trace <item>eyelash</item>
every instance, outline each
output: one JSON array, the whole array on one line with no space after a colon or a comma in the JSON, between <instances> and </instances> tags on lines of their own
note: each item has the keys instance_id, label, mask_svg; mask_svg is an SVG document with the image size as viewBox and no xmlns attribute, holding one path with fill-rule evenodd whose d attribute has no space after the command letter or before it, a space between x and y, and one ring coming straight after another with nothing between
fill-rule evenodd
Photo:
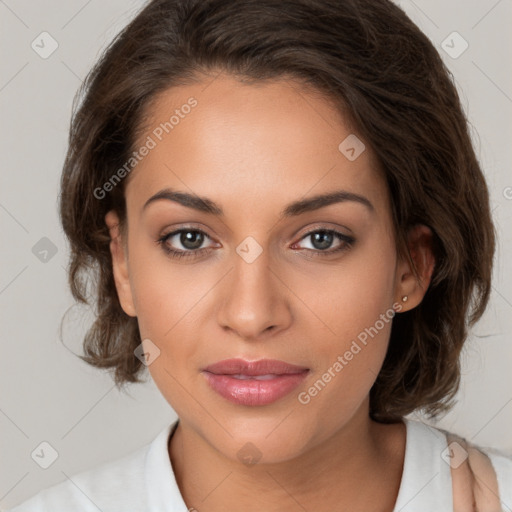
<instances>
[{"instance_id":1,"label":"eyelash","mask_svg":"<svg viewBox=\"0 0 512 512\"><path fill-rule=\"evenodd\" d=\"M198 257L211 249L212 248L205 248L185 251L172 249L166 245L167 240L176 235L185 232L202 233L205 237L210 238L208 234L201 230L196 228L183 228L161 236L157 241L156 241L168 256L174 259L178 259L194 257ZM305 234L300 240L302 240L316 233L325 233L335 235L343 244L332 250L300 249L311 252L313 257L320 256L330 255L350 249L356 240L354 238L332 229L316 229Z\"/></svg>"}]
</instances>

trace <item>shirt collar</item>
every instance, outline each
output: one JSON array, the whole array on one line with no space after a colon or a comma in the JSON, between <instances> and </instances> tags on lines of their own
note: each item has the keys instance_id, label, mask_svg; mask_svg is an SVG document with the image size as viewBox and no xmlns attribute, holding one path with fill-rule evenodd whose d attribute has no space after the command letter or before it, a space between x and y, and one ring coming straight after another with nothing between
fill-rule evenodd
<instances>
[{"instance_id":1,"label":"shirt collar","mask_svg":"<svg viewBox=\"0 0 512 512\"><path fill-rule=\"evenodd\" d=\"M440 506L447 506L450 511L453 503L450 468L440 455L447 445L446 438L442 432L420 422L404 418L406 429L406 441L403 471L394 512L430 512ZM149 512L189 512L180 492L170 460L168 449L168 444L178 425L179 418L161 431L151 444L146 456L145 467L146 488L148 495Z\"/></svg>"},{"instance_id":2,"label":"shirt collar","mask_svg":"<svg viewBox=\"0 0 512 512\"><path fill-rule=\"evenodd\" d=\"M453 511L453 502L450 466L443 460L442 453L447 447L446 437L442 432L423 423L409 419L403 418L407 429L404 463L401 482L397 499L393 512L412 512Z\"/></svg>"},{"instance_id":3,"label":"shirt collar","mask_svg":"<svg viewBox=\"0 0 512 512\"><path fill-rule=\"evenodd\" d=\"M170 438L178 426L179 418L160 432L151 444L146 456L145 467L145 477L147 493L148 512L188 512L188 509L181 495L171 463L168 450L168 443Z\"/></svg>"}]
</instances>

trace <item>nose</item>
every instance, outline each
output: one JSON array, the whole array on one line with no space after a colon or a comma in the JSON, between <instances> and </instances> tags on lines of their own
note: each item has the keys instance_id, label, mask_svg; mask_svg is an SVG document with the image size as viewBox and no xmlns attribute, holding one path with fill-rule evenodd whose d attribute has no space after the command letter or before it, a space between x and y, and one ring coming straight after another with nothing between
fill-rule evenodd
<instances>
[{"instance_id":1,"label":"nose","mask_svg":"<svg viewBox=\"0 0 512 512\"><path fill-rule=\"evenodd\" d=\"M224 330L232 332L246 340L256 341L277 333L288 328L292 320L292 315L289 300L290 293L282 278L276 268L271 266L265 250L256 260L249 263L235 253L234 267L228 275L220 291L222 295L218 312L218 323Z\"/></svg>"}]
</instances>

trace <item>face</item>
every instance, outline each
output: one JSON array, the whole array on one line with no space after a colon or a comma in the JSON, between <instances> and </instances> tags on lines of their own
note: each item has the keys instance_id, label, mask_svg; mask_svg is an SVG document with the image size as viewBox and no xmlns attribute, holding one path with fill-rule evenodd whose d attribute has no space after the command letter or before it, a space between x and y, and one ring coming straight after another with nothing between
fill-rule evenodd
<instances>
[{"instance_id":1,"label":"face","mask_svg":"<svg viewBox=\"0 0 512 512\"><path fill-rule=\"evenodd\" d=\"M362 409L367 416L368 395L385 357L394 308L403 294L409 293L408 307L416 300L406 264L397 260L388 191L370 147L363 149L349 125L326 99L292 81L283 80L248 86L222 74L213 81L174 88L159 96L148 112L148 129L138 142L152 147L136 166L126 186L127 222L126 252L119 244L115 213L110 212L106 219L117 241L111 244L117 290L124 310L137 318L146 350L160 353L148 367L153 380L186 427L233 460L246 441L255 444L267 462L285 461L325 440L348 424ZM250 362L271 358L294 366L230 367L211 372L204 370L217 362L235 358ZM161 127L178 110L171 129ZM333 201L310 199L338 193Z\"/></svg>"}]
</instances>

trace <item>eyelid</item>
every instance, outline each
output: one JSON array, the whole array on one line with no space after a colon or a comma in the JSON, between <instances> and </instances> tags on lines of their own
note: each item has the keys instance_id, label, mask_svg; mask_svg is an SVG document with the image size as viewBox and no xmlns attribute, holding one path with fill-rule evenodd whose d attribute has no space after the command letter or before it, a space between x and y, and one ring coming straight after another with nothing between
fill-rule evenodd
<instances>
[{"instance_id":1,"label":"eyelid","mask_svg":"<svg viewBox=\"0 0 512 512\"><path fill-rule=\"evenodd\" d=\"M334 231L339 232L341 228L348 232L345 236L351 236L354 234L352 230L345 225L320 222L307 227L305 232L301 236L301 238L314 232L321 231ZM300 232L303 230L299 230L299 234Z\"/></svg>"},{"instance_id":2,"label":"eyelid","mask_svg":"<svg viewBox=\"0 0 512 512\"><path fill-rule=\"evenodd\" d=\"M215 243L216 243L213 238L206 231L201 228L194 226L179 226L167 231L164 230L158 238L157 242L169 239L183 232L196 232L201 233L204 237L209 239ZM195 252L191 250L186 251L180 249L177 251L190 252ZM206 247L201 249L197 249L196 252L203 249L207 249L210 247Z\"/></svg>"},{"instance_id":3,"label":"eyelid","mask_svg":"<svg viewBox=\"0 0 512 512\"><path fill-rule=\"evenodd\" d=\"M163 237L168 236L172 234L176 234L182 231L196 231L201 233L207 236L211 239L214 238L210 236L205 228L201 227L201 224L189 223L191 224L177 225L173 226L164 228L159 236L160 238Z\"/></svg>"},{"instance_id":4,"label":"eyelid","mask_svg":"<svg viewBox=\"0 0 512 512\"><path fill-rule=\"evenodd\" d=\"M344 225L338 227L324 223L318 223L308 227L306 231L299 236L298 234L294 235L294 239L298 237L298 240L301 240L307 236L320 231L330 231L339 232L340 227L345 229L351 234L345 234L346 237L351 238L352 230ZM168 231L164 229L159 236L158 239L166 238L187 230L200 232L211 240L214 238L198 225L190 224L179 226L175 226ZM338 234L344 235L344 233L340 233Z\"/></svg>"}]
</instances>

